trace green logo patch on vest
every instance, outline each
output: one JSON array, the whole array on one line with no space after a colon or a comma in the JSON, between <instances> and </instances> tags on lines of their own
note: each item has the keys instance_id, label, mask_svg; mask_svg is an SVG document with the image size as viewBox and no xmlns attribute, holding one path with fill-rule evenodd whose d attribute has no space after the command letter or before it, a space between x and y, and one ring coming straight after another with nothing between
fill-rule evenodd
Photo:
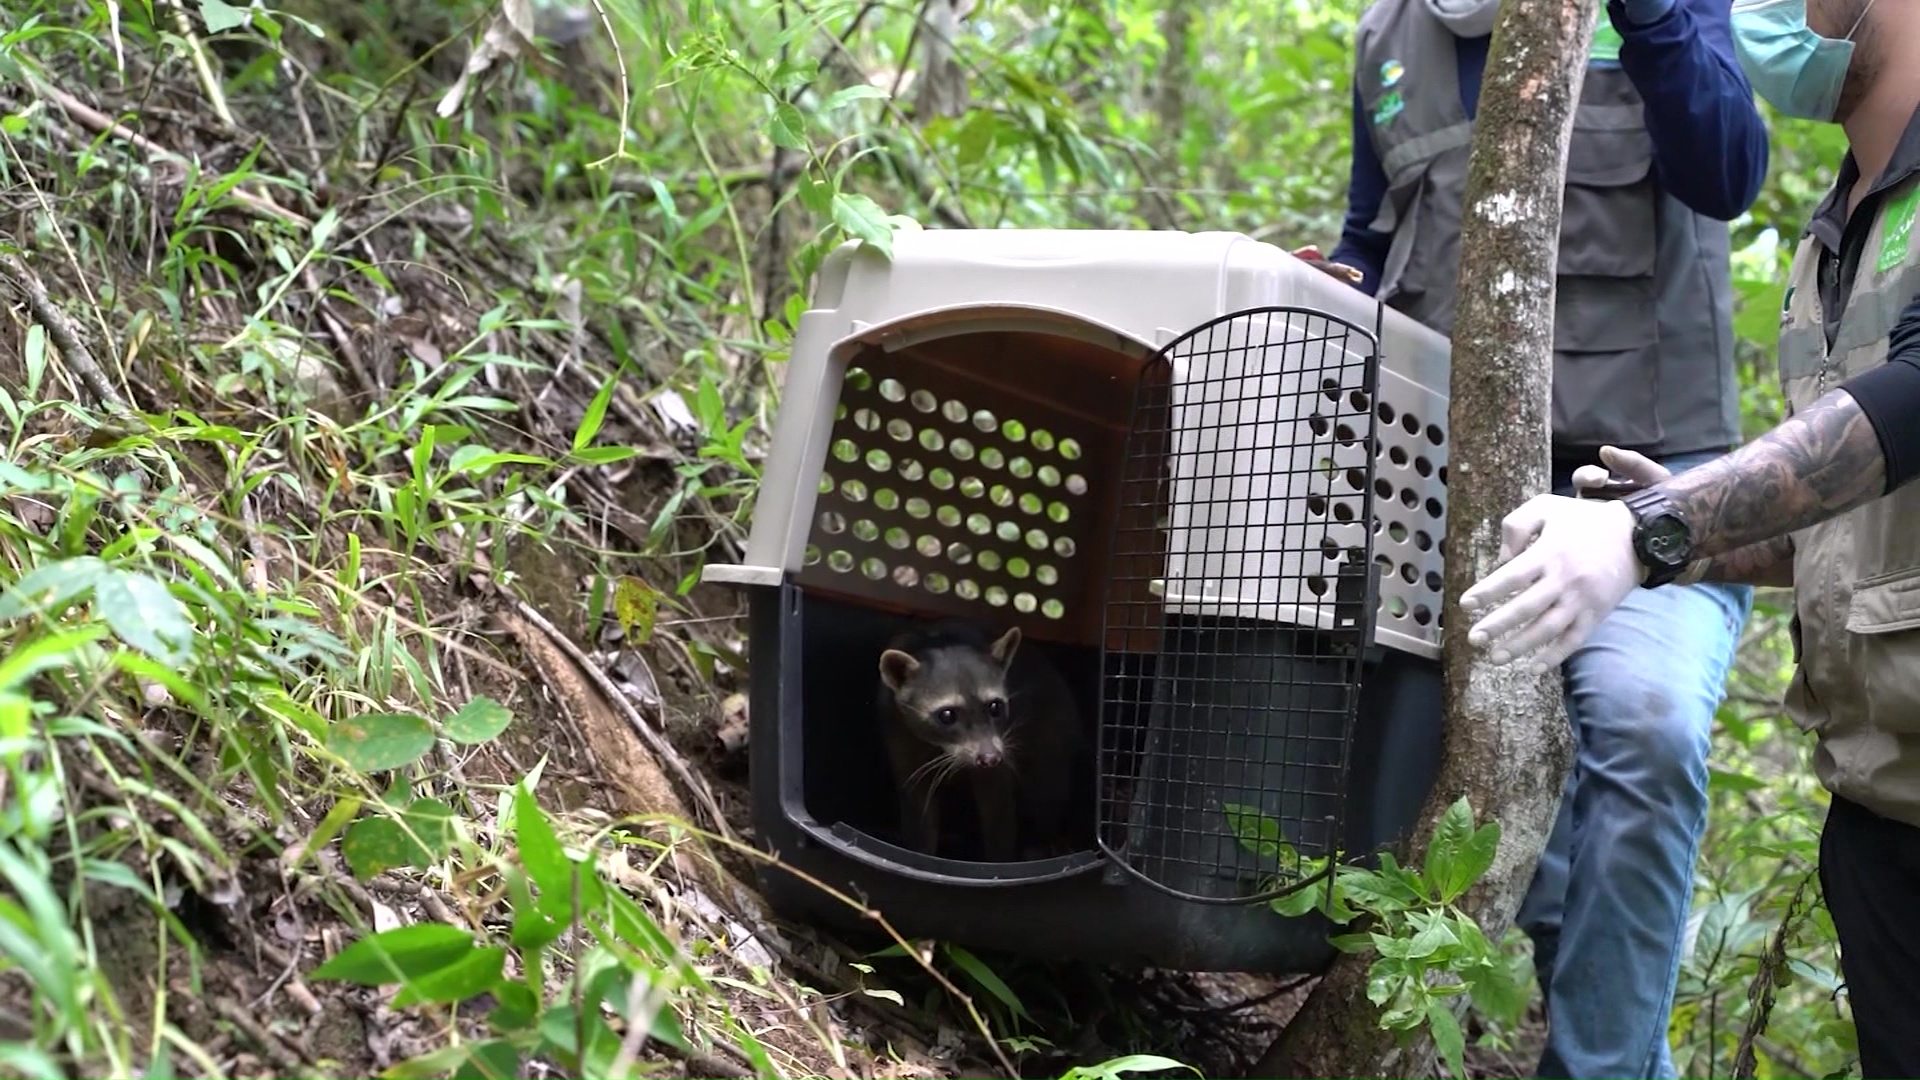
<instances>
[{"instance_id":1,"label":"green logo patch on vest","mask_svg":"<svg viewBox=\"0 0 1920 1080\"><path fill-rule=\"evenodd\" d=\"M1372 117L1373 125L1383 126L1401 113L1406 106L1400 90L1391 90L1382 96L1375 108Z\"/></svg>"},{"instance_id":2,"label":"green logo patch on vest","mask_svg":"<svg viewBox=\"0 0 1920 1080\"><path fill-rule=\"evenodd\" d=\"M1914 185L1887 207L1884 214L1881 241L1876 270L1883 275L1902 265L1907 259L1916 211L1920 206L1920 185Z\"/></svg>"}]
</instances>

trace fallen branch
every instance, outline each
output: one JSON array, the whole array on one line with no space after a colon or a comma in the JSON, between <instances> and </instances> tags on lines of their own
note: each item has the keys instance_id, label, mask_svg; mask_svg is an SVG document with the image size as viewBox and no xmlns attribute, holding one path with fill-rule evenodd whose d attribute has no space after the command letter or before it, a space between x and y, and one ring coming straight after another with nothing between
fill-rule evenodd
<instances>
[{"instance_id":1,"label":"fallen branch","mask_svg":"<svg viewBox=\"0 0 1920 1080\"><path fill-rule=\"evenodd\" d=\"M73 95L29 74L25 80L35 93L64 112L68 117L97 134L104 134L128 143L155 159L186 165L192 164L188 158L128 128L90 106ZM311 230L313 222L306 217L240 187L235 187L229 193L234 200L260 213Z\"/></svg>"},{"instance_id":2,"label":"fallen branch","mask_svg":"<svg viewBox=\"0 0 1920 1080\"><path fill-rule=\"evenodd\" d=\"M0 258L0 264L24 296L33 315L43 326L64 360L103 404L115 411L127 411L128 405L82 341L75 327L53 300L38 275L17 255L8 254Z\"/></svg>"},{"instance_id":3,"label":"fallen branch","mask_svg":"<svg viewBox=\"0 0 1920 1080\"><path fill-rule=\"evenodd\" d=\"M661 762L671 769L710 818L714 829L729 842L738 841L711 791L661 733L645 720L629 699L585 653L534 607L516 598L513 602L515 613L537 628L574 662Z\"/></svg>"}]
</instances>

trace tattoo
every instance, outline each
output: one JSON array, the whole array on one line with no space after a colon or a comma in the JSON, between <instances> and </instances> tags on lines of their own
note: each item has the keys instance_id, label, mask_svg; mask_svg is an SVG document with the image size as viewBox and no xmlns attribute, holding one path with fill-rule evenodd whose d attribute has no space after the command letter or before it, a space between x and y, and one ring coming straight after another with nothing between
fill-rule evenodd
<instances>
[{"instance_id":1,"label":"tattoo","mask_svg":"<svg viewBox=\"0 0 1920 1080\"><path fill-rule=\"evenodd\" d=\"M1866 414L1848 392L1835 389L1761 438L1718 460L1680 474L1660 485L1692 524L1697 555L1727 567L1763 568L1765 557L1780 557L1767 542L1781 540L1792 532L1833 518L1885 494L1886 466L1879 438Z\"/></svg>"},{"instance_id":2,"label":"tattoo","mask_svg":"<svg viewBox=\"0 0 1920 1080\"><path fill-rule=\"evenodd\" d=\"M1732 550L1709 560L1703 580L1725 583L1761 586L1792 587L1794 583L1793 563L1794 545L1792 535L1785 535Z\"/></svg>"}]
</instances>

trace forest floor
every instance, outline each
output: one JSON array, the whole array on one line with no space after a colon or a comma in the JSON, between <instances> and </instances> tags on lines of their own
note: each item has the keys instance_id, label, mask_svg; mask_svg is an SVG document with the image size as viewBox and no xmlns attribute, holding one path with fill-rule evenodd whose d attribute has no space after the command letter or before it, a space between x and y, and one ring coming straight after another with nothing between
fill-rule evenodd
<instances>
[{"instance_id":1,"label":"forest floor","mask_svg":"<svg viewBox=\"0 0 1920 1080\"><path fill-rule=\"evenodd\" d=\"M369 118L318 92L234 91L220 119L196 66L134 52L113 75L100 39L70 55L39 49L26 79L0 84L0 115L11 114L0 193L1 386L38 410L9 410L13 466L134 477L181 518L152 517L159 535L213 521L208 549L233 570L260 626L275 617L326 631L345 654L279 644L284 680L221 719L207 665L176 686L149 670L132 698L43 691L119 730L63 757L64 818L86 834L45 841L81 944L104 983L85 1020L58 1027L77 1076L112 1062L211 1076L374 1075L431 1054L417 1075L488 1071L447 1048L484 1042L501 996L395 1007L393 989L314 975L366 933L426 922L494 934L508 926L507 888L476 856L500 856L510 792L529 775L556 832L601 851L600 866L693 965L666 1003L678 1033L641 1040L633 1011L614 1008L609 1030L656 1075L934 1077L1059 1074L1125 1054L1164 1054L1211 1076L1240 1076L1307 992L1297 979L1087 969L981 955L986 971L896 955L774 918L757 899L746 781L745 616L733 593L701 585L665 602L703 549L716 559L743 536L723 493L696 485L708 407L669 388L673 358L626 339L581 302L581 286L539 270L556 215L586 211L529 200L501 218L451 195L415 199L395 176L441 164L405 104ZM323 732L368 709L444 715L483 697L508 708L515 719L491 742L439 742L410 784L456 808L465 841L444 858L357 874L338 834L382 787L347 778ZM102 551L98 520L74 524L72 504L12 486L7 549L21 572L52 556ZM542 1048L590 1043L565 1008L584 946L563 934L549 960ZM45 1038L48 990L20 969L0 978L0 1029L8 1039ZM81 842L165 898L163 919L142 892L102 874L77 884L62 855ZM476 463L473 450L557 462L591 421L595 446L633 449L615 462ZM1530 1023L1515 1053L1472 1050L1474 1076L1524 1076L1539 1035ZM358 188L322 182L350 129L389 155L342 170ZM559 1075L553 1055L531 1051L520 1076ZM738 382L751 382L757 359L720 347ZM756 417L739 400L724 407L726 427ZM994 1052L968 1003L1001 1039Z\"/></svg>"}]
</instances>

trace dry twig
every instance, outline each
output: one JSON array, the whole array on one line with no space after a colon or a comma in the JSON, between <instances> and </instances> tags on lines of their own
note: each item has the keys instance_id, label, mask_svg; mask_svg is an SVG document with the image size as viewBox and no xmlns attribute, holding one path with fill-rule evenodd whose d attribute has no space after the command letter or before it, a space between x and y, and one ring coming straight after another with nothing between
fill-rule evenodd
<instances>
[{"instance_id":1,"label":"dry twig","mask_svg":"<svg viewBox=\"0 0 1920 1080\"><path fill-rule=\"evenodd\" d=\"M63 312L52 300L44 283L22 259L12 253L0 257L0 263L25 297L34 316L46 328L48 335L66 362L103 404L116 411L127 410L127 403L82 341L76 329Z\"/></svg>"}]
</instances>

